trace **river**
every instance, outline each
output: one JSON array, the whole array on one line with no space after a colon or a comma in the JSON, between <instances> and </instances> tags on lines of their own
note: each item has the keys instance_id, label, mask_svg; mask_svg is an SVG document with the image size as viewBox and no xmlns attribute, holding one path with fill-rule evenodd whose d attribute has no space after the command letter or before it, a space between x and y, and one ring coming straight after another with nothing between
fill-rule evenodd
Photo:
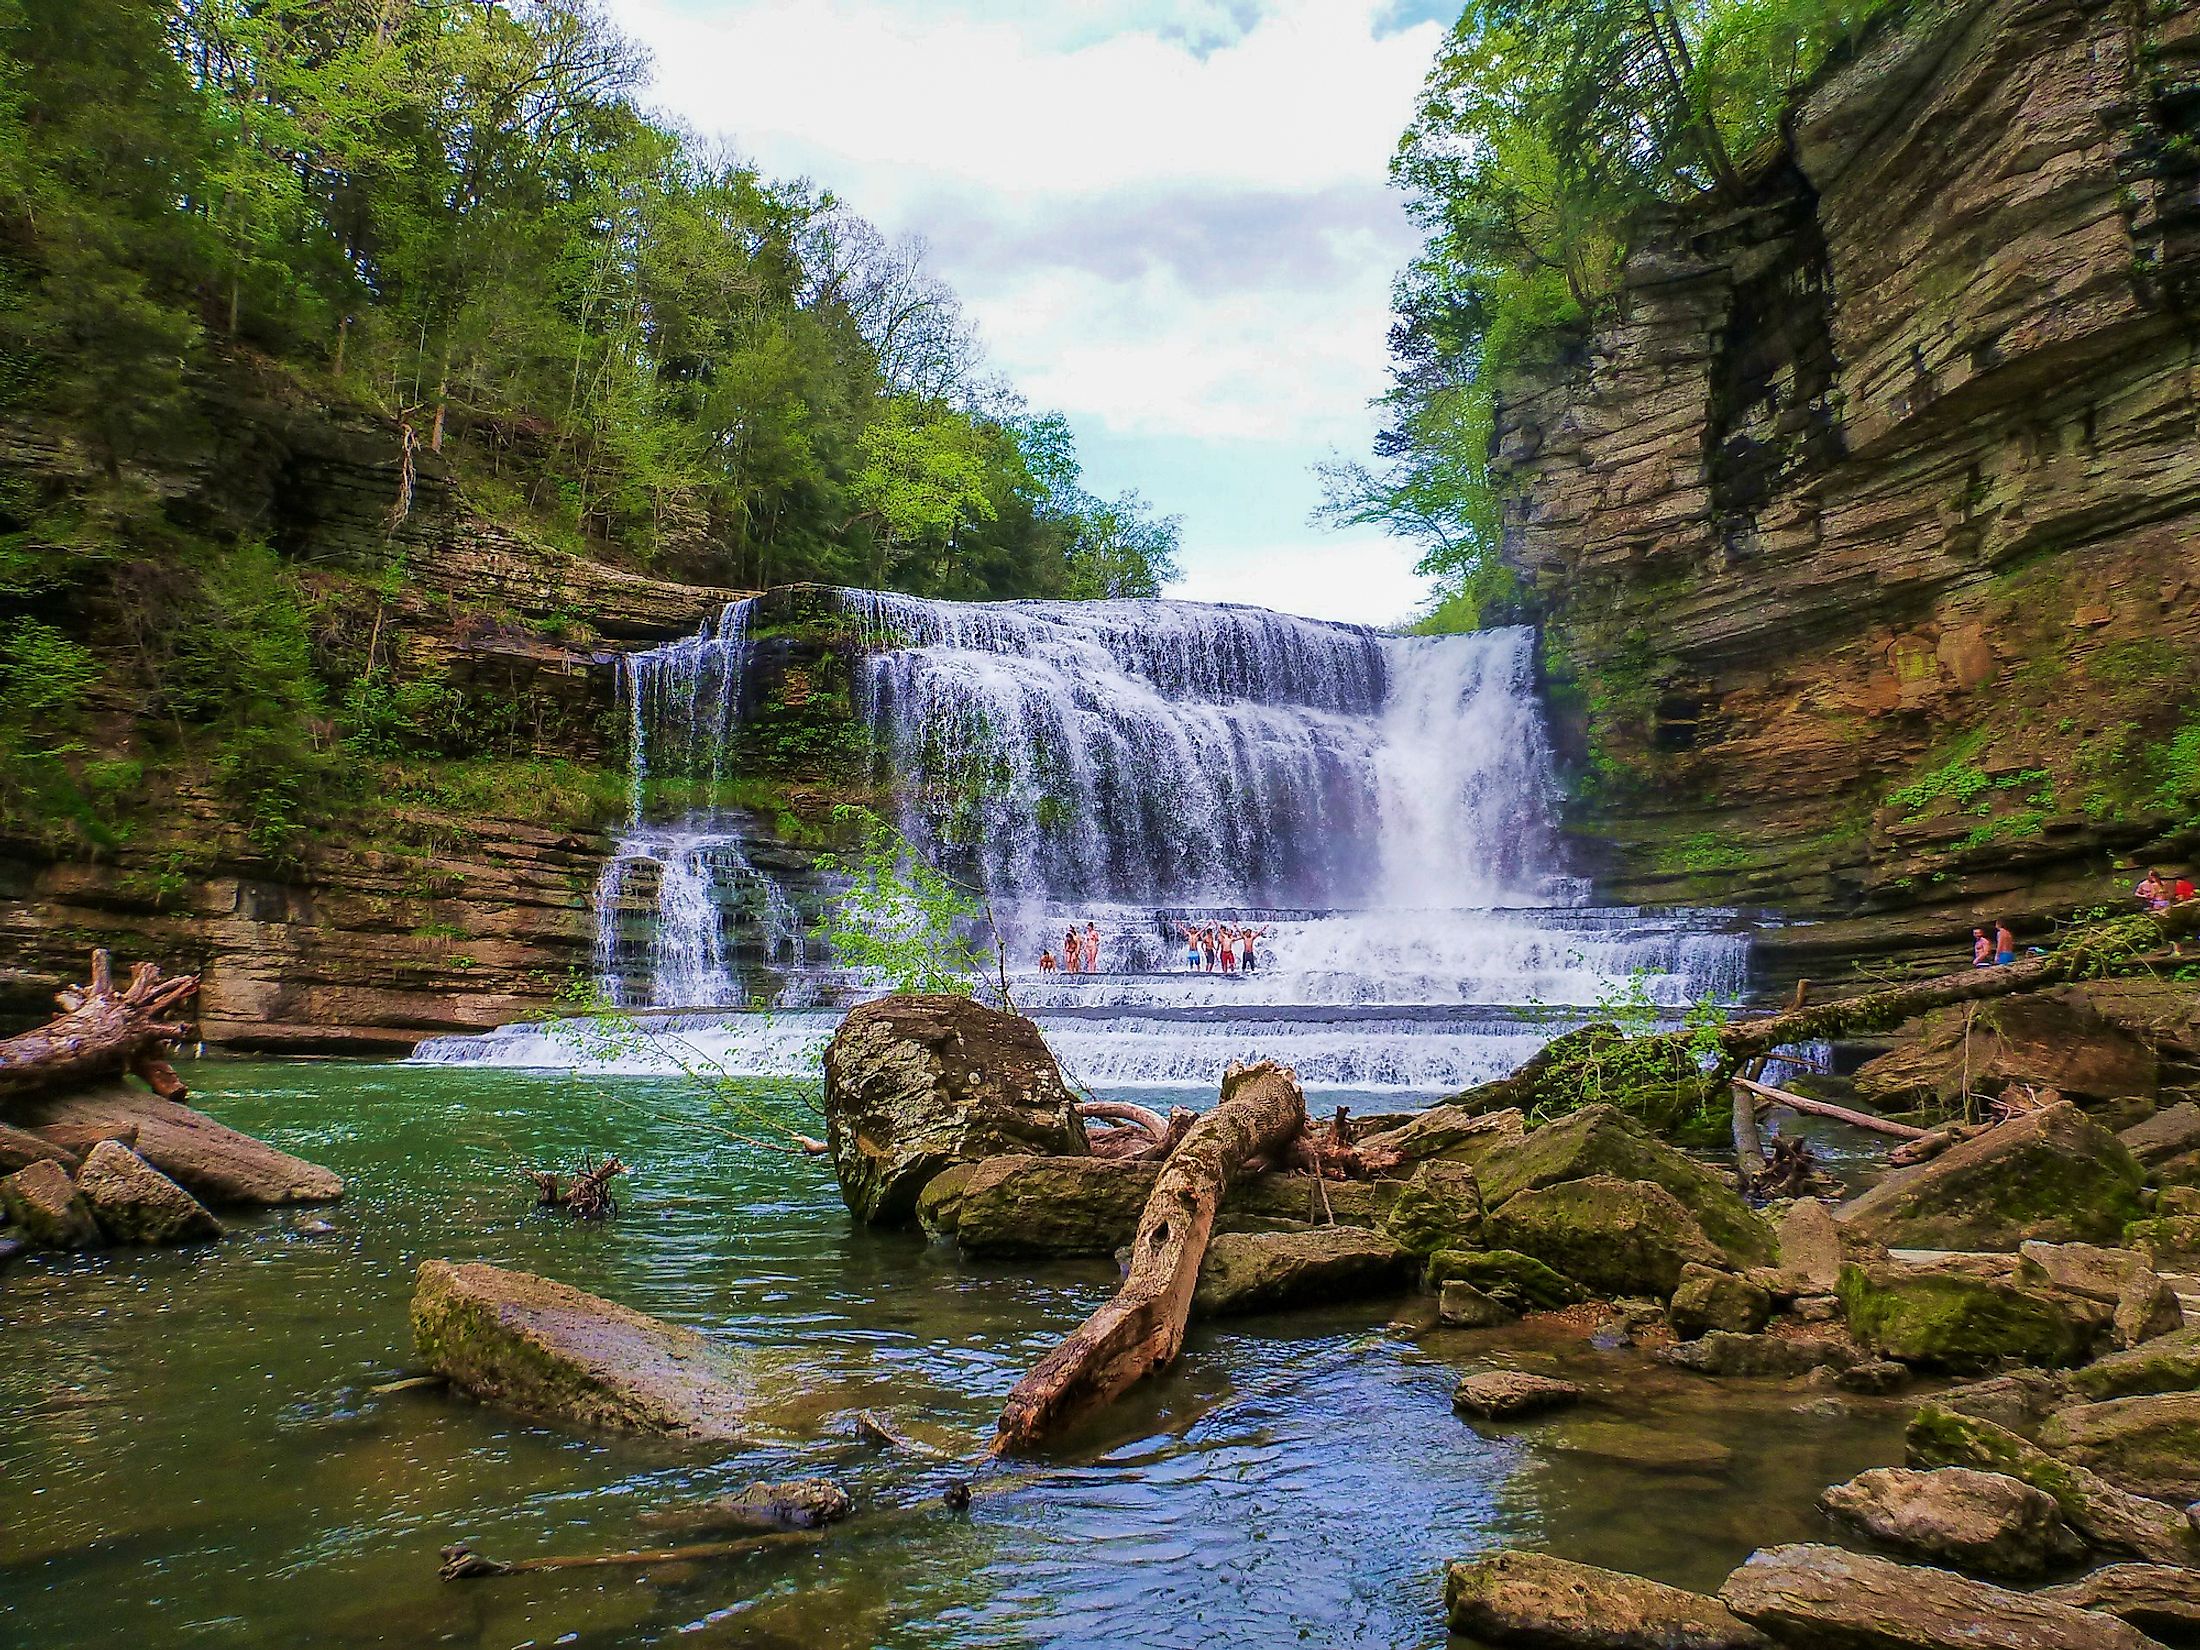
<instances>
[{"instance_id":1,"label":"river","mask_svg":"<svg viewBox=\"0 0 2200 1650\"><path fill-rule=\"evenodd\" d=\"M1022 1368L1084 1316L1112 1284L1105 1264L974 1265L906 1235L855 1230L822 1163L742 1147L705 1100L677 1079L552 1077L476 1066L201 1063L187 1070L209 1112L342 1172L351 1190L341 1205L238 1219L225 1242L180 1250L27 1257L0 1274L0 1453L9 1513L0 1530L0 1641L55 1650L117 1646L803 1646L1363 1646L1402 1650L1442 1645L1441 1576L1446 1560L1514 1543L1707 1588L1757 1545L1817 1535L1816 1491L1901 1452L1898 1407L1670 1372L1633 1349L1592 1350L1573 1333L1434 1330L1425 1301L1244 1320L1194 1330L1179 1366L1120 1402L1052 1471L953 1514L938 1506L884 1518L879 1509L931 1498L943 1472L857 1444L850 1413L876 1407L919 1434L975 1449ZM728 1453L540 1427L435 1391L370 1392L409 1369L408 1301L416 1263L437 1256L527 1267L745 1345L771 1349L804 1437ZM660 1544L645 1516L766 1479L821 1472L846 1484L865 1512L816 1546L717 1563L438 1582L437 1549L458 1538L499 1559ZM1495 1363L1550 1369L1559 1357L1597 1399L1589 1410L1484 1436L1454 1417L1448 1398L1459 1373ZM610 1150L634 1165L617 1218L595 1229L536 1212L516 1170ZM1617 1420L1728 1448L1730 1465L1674 1476L1567 1449L1584 1426ZM803 1101L782 1089L756 1093L802 1127Z\"/></svg>"}]
</instances>

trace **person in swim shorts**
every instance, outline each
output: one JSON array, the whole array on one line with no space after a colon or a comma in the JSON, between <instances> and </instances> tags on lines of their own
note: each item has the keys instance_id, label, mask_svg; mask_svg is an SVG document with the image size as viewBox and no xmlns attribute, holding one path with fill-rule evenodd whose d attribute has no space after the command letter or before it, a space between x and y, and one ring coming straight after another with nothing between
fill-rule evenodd
<instances>
[{"instance_id":1,"label":"person in swim shorts","mask_svg":"<svg viewBox=\"0 0 2200 1650\"><path fill-rule=\"evenodd\" d=\"M2016 963L2017 957L2014 935L2006 921L1998 921L1995 930L1995 962L1998 967Z\"/></svg>"}]
</instances>

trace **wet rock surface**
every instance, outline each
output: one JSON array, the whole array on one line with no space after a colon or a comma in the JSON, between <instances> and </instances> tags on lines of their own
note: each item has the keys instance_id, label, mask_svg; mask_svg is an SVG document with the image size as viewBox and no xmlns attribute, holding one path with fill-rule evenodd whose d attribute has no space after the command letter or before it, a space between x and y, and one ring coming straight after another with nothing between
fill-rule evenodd
<instances>
[{"instance_id":1,"label":"wet rock surface","mask_svg":"<svg viewBox=\"0 0 2200 1650\"><path fill-rule=\"evenodd\" d=\"M1760 1331L1772 1315L1773 1299L1767 1288L1733 1273L1692 1263L1684 1267L1667 1309L1674 1334L1689 1340L1714 1330L1746 1335Z\"/></svg>"},{"instance_id":2,"label":"wet rock surface","mask_svg":"<svg viewBox=\"0 0 2200 1650\"><path fill-rule=\"evenodd\" d=\"M194 1109L119 1083L56 1097L35 1097L16 1104L12 1113L19 1125L38 1133L70 1131L87 1143L104 1136L125 1138L139 1157L207 1205L273 1206L334 1201L343 1196L343 1181L334 1173L225 1126Z\"/></svg>"},{"instance_id":3,"label":"wet rock surface","mask_svg":"<svg viewBox=\"0 0 2200 1650\"><path fill-rule=\"evenodd\" d=\"M1862 1364L1865 1356L1846 1340L1820 1335L1794 1336L1713 1330L1689 1341L1659 1350L1660 1361L1701 1374L1731 1377L1795 1377L1823 1368L1843 1370Z\"/></svg>"},{"instance_id":4,"label":"wet rock surface","mask_svg":"<svg viewBox=\"0 0 2200 1650\"><path fill-rule=\"evenodd\" d=\"M1337 1226L1287 1233L1223 1233L1212 1238L1202 1263L1192 1305L1194 1317L1215 1317L1370 1297L1408 1288L1415 1269L1413 1256L1386 1236L1371 1229Z\"/></svg>"},{"instance_id":5,"label":"wet rock surface","mask_svg":"<svg viewBox=\"0 0 2200 1650\"><path fill-rule=\"evenodd\" d=\"M1014 1154L1083 1156L1087 1150L1083 1126L1054 1058L1031 1021L952 995L904 994L860 1005L846 1016L825 1053L827 1140L844 1199L858 1219L871 1224L907 1224L915 1215L918 1197L928 1182L950 1164Z\"/></svg>"},{"instance_id":6,"label":"wet rock surface","mask_svg":"<svg viewBox=\"0 0 2200 1650\"><path fill-rule=\"evenodd\" d=\"M94 1146L76 1177L77 1187L90 1205L103 1235L111 1243L149 1245L214 1240L224 1233L219 1221L178 1184L156 1170L130 1149L110 1140Z\"/></svg>"},{"instance_id":7,"label":"wet rock surface","mask_svg":"<svg viewBox=\"0 0 2200 1650\"><path fill-rule=\"evenodd\" d=\"M2139 1214L2140 1168L2123 1144L2071 1104L2063 1103L1998 1125L1920 1165L1896 1171L1838 1212L1847 1230L1893 1247L1947 1250L2012 1250L2025 1241L2118 1243L2126 1224Z\"/></svg>"},{"instance_id":8,"label":"wet rock surface","mask_svg":"<svg viewBox=\"0 0 2200 1650\"><path fill-rule=\"evenodd\" d=\"M1580 1401L1584 1393L1578 1385L1561 1379L1515 1370L1486 1370L1464 1377L1453 1391L1453 1407L1461 1413L1485 1419L1504 1419L1569 1406Z\"/></svg>"},{"instance_id":9,"label":"wet rock surface","mask_svg":"<svg viewBox=\"0 0 2200 1650\"><path fill-rule=\"evenodd\" d=\"M2200 1499L2200 1391L2127 1396L2060 1409L2043 1425L2038 1441L2043 1449L2068 1462L2090 1469L2115 1484L2138 1494L2184 1504Z\"/></svg>"},{"instance_id":10,"label":"wet rock surface","mask_svg":"<svg viewBox=\"0 0 2200 1650\"><path fill-rule=\"evenodd\" d=\"M1851 1333L1859 1344L1887 1357L1928 1368L1953 1371L1979 1370L2009 1358L2053 1368L2077 1363L2085 1357L2100 1323L2076 1311L2068 1297L2027 1288L1959 1266L1850 1266L1844 1271L1841 1295Z\"/></svg>"},{"instance_id":11,"label":"wet rock surface","mask_svg":"<svg viewBox=\"0 0 2200 1650\"><path fill-rule=\"evenodd\" d=\"M1438 1288L1438 1320L1449 1328L1481 1328L1494 1327L1514 1320L1520 1315L1514 1308L1462 1278L1443 1281Z\"/></svg>"},{"instance_id":12,"label":"wet rock surface","mask_svg":"<svg viewBox=\"0 0 2200 1650\"><path fill-rule=\"evenodd\" d=\"M736 1442L749 1432L754 1386L734 1356L697 1333L541 1276L492 1266L429 1260L420 1266L410 1314L416 1351L423 1364L448 1378L455 1388L479 1400L581 1427Z\"/></svg>"},{"instance_id":13,"label":"wet rock surface","mask_svg":"<svg viewBox=\"0 0 2200 1650\"><path fill-rule=\"evenodd\" d=\"M1492 1246L1526 1253L1596 1293L1670 1297L1689 1263L1722 1267L1727 1257L1681 1201L1659 1184L1599 1175L1568 1180L1517 1193L1487 1216L1484 1229Z\"/></svg>"},{"instance_id":14,"label":"wet rock surface","mask_svg":"<svg viewBox=\"0 0 2200 1650\"><path fill-rule=\"evenodd\" d=\"M1769 1642L1714 1599L1636 1577L1535 1553L1508 1552L1450 1565L1446 1575L1445 1602L1450 1629L1496 1646L1543 1650L1765 1650Z\"/></svg>"},{"instance_id":15,"label":"wet rock surface","mask_svg":"<svg viewBox=\"0 0 2200 1650\"><path fill-rule=\"evenodd\" d=\"M1901 1552L1973 1574L2024 1580L2082 1557L2084 1545L2063 1521L2058 1503L2043 1491L2004 1475L1952 1467L1927 1470L1878 1468L1825 1491L1818 1501L1822 1510L1849 1529Z\"/></svg>"},{"instance_id":16,"label":"wet rock surface","mask_svg":"<svg viewBox=\"0 0 2200 1650\"><path fill-rule=\"evenodd\" d=\"M66 1250L90 1247L100 1242L100 1232L93 1211L59 1162L40 1159L0 1180L0 1209L35 1247Z\"/></svg>"},{"instance_id":17,"label":"wet rock surface","mask_svg":"<svg viewBox=\"0 0 2200 1650\"><path fill-rule=\"evenodd\" d=\"M1718 1596L1737 1615L1786 1643L1832 1650L1979 1650L1988 1644L2003 1650L2156 1650L2152 1641L2128 1624L2094 1612L1964 1578L1944 1570L1904 1565L1827 1546L1799 1544L1760 1550L1729 1577Z\"/></svg>"}]
</instances>

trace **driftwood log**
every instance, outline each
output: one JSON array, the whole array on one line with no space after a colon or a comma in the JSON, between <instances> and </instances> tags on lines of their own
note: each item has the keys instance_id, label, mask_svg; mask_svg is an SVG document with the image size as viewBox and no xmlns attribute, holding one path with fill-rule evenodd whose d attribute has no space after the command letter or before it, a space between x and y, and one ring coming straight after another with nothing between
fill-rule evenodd
<instances>
[{"instance_id":1,"label":"driftwood log","mask_svg":"<svg viewBox=\"0 0 2200 1650\"><path fill-rule=\"evenodd\" d=\"M0 1042L0 1100L56 1088L74 1087L129 1071L138 1074L163 1100L182 1101L189 1091L167 1060L174 1044L189 1036L188 1027L165 1017L198 987L196 975L165 978L157 965L145 961L133 966L127 983L119 991L114 984L110 952L102 948L92 952L89 982L64 990L55 997L63 1013L45 1025Z\"/></svg>"},{"instance_id":2,"label":"driftwood log","mask_svg":"<svg viewBox=\"0 0 2200 1650\"><path fill-rule=\"evenodd\" d=\"M1150 1372L1172 1363L1181 1348L1194 1290L1220 1202L1233 1176L1253 1157L1279 1158L1308 1124L1303 1094L1291 1069L1264 1063L1232 1069L1225 1075L1220 1103L1193 1123L1160 1172L1131 1246L1130 1269L1116 1294L1022 1379L1010 1395L998 1422L993 1453L1019 1453L1037 1448L1092 1410L1102 1407Z\"/></svg>"},{"instance_id":3,"label":"driftwood log","mask_svg":"<svg viewBox=\"0 0 2200 1650\"><path fill-rule=\"evenodd\" d=\"M1738 1096L1745 1094L1751 1098L1752 1108L1759 1102L1780 1105L1796 1111L1842 1122L1861 1129L1909 1141L1922 1139L1928 1130L1800 1095L1742 1077L1731 1079Z\"/></svg>"}]
</instances>

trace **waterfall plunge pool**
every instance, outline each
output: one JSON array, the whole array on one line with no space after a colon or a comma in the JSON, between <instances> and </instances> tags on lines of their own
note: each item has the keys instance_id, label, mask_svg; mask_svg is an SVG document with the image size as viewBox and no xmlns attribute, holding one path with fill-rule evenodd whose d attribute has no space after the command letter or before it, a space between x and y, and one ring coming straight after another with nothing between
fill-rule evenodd
<instances>
[{"instance_id":1,"label":"waterfall plunge pool","mask_svg":"<svg viewBox=\"0 0 2200 1650\"><path fill-rule=\"evenodd\" d=\"M1707 1588L1757 1545L1818 1535L1812 1499L1825 1484L1900 1457L1901 1407L1854 1400L1829 1413L1799 1391L1682 1376L1634 1352L1539 1340L1532 1331L1440 1331L1368 1310L1308 1312L1195 1327L1178 1367L1119 1402L1055 1472L951 1514L846 1526L817 1546L710 1564L437 1582L437 1548L458 1538L503 1559L657 1544L643 1515L766 1480L822 1471L871 1508L934 1493L938 1475L858 1446L846 1418L859 1407L974 1448L1018 1375L1113 1287L1104 1263L980 1267L901 1235L854 1230L824 1164L740 1147L686 1082L413 1065L199 1063L189 1076L211 1114L339 1170L350 1188L343 1204L244 1219L211 1247L29 1257L0 1272L0 1386L11 1515L0 1528L0 1639L55 1650L142 1646L461 1647L697 1645L846 1650L870 1647L1346 1645L1436 1650L1444 1562L1486 1548L1518 1544ZM411 1274L423 1258L478 1259L530 1269L779 1356L816 1416L816 1442L728 1453L545 1428L432 1391L370 1393L408 1369ZM1460 1373L1494 1363L1549 1369L1562 1350L1604 1420L1636 1420L1731 1449L1726 1470L1671 1477L1566 1448L1566 1418L1481 1435L1453 1416L1448 1397ZM536 1213L516 1171L609 1150L633 1164L619 1217L597 1230ZM760 1085L756 1099L807 1119L787 1092Z\"/></svg>"}]
</instances>

